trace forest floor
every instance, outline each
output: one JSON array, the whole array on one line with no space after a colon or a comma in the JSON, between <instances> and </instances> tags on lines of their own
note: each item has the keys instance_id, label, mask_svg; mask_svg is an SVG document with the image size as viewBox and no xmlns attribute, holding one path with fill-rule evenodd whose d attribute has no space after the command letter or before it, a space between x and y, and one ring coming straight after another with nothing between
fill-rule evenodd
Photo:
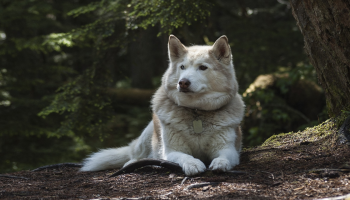
<instances>
[{"instance_id":1,"label":"forest floor","mask_svg":"<svg viewBox=\"0 0 350 200\"><path fill-rule=\"evenodd\" d=\"M174 172L168 169L159 167L143 167L132 173L109 178L116 170L109 170L97 172L78 172L78 168L64 167L54 169L48 168L41 171L23 171L0 175L0 199L141 199L320 199L328 197L338 197L337 199L350 199L350 197L340 198L339 196L350 194L350 144L339 144L336 130L330 120L318 126L307 129L302 132L276 135L269 139L261 146L244 150L241 155L241 164L233 169L246 173L241 174L231 173L218 173L208 172L192 177L186 177L182 172Z\"/></svg>"}]
</instances>

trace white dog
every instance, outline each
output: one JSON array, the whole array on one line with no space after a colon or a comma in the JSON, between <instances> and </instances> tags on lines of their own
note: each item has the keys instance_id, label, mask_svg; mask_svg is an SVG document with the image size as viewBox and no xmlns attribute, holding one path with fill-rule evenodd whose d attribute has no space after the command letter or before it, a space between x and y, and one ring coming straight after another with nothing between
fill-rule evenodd
<instances>
[{"instance_id":1,"label":"white dog","mask_svg":"<svg viewBox=\"0 0 350 200\"><path fill-rule=\"evenodd\" d=\"M153 119L138 138L125 147L113 149L105 149L93 154L85 160L81 171L95 171L121 167L144 158L155 158L171 161L179 164L186 175L193 175L206 171L206 163L211 170L227 171L239 164L239 153L241 149L242 134L239 127L244 115L244 103L238 92L238 85L232 61L232 57L227 37L222 35L212 46L197 46L185 47L175 36L170 35L168 45L170 64L162 79L162 84L153 97L152 101Z\"/></svg>"}]
</instances>

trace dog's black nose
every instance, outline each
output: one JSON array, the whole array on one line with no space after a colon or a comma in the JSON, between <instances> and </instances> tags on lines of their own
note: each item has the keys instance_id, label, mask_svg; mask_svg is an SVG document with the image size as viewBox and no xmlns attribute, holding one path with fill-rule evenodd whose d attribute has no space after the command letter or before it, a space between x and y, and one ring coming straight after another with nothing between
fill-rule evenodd
<instances>
[{"instance_id":1,"label":"dog's black nose","mask_svg":"<svg viewBox=\"0 0 350 200\"><path fill-rule=\"evenodd\" d=\"M179 81L179 85L181 89L187 89L190 85L191 83L188 79L184 78Z\"/></svg>"}]
</instances>

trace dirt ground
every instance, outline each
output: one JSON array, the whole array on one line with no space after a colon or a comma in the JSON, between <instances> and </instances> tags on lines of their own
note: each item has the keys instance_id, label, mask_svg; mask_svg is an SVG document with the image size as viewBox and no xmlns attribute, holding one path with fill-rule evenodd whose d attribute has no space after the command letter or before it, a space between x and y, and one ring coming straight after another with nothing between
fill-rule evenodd
<instances>
[{"instance_id":1,"label":"dirt ground","mask_svg":"<svg viewBox=\"0 0 350 200\"><path fill-rule=\"evenodd\" d=\"M151 166L142 168L132 173L120 175L116 177L108 178L117 170L111 170L96 172L78 172L78 168L70 167L63 167L55 169L46 169L38 172L24 171L0 175L0 199L319 199L329 197L335 197L350 194L350 145L337 142L336 131L330 121L317 127L302 132L279 135L270 139L261 146L244 150L241 155L241 164L233 169L246 173L241 174L231 173L214 173L209 171L203 174L193 177L186 177L182 172L174 172L169 169Z\"/></svg>"}]
</instances>

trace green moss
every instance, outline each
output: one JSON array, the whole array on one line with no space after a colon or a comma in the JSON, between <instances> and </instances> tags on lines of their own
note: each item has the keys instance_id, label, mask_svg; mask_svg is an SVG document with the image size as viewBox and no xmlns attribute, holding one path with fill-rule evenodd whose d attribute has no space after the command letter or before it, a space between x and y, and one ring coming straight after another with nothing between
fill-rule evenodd
<instances>
[{"instance_id":1,"label":"green moss","mask_svg":"<svg viewBox=\"0 0 350 200\"><path fill-rule=\"evenodd\" d=\"M252 162L266 162L272 160L274 160L276 156L276 153L274 152L268 151L270 152L258 152L254 153L249 156L249 160Z\"/></svg>"},{"instance_id":2,"label":"green moss","mask_svg":"<svg viewBox=\"0 0 350 200\"><path fill-rule=\"evenodd\" d=\"M307 128L303 131L295 132L283 133L276 135L274 135L267 139L262 145L263 146L276 147L285 145L298 144L302 142L314 142L324 138L331 134L336 132L337 129L333 119L328 119L328 120L324 122L319 125L313 127Z\"/></svg>"},{"instance_id":3,"label":"green moss","mask_svg":"<svg viewBox=\"0 0 350 200\"><path fill-rule=\"evenodd\" d=\"M283 142L281 144L281 139L286 138L287 138L292 134L294 133L292 132L288 132L290 133L281 133L277 135L274 135L267 139L262 145L263 146L281 146Z\"/></svg>"},{"instance_id":4,"label":"green moss","mask_svg":"<svg viewBox=\"0 0 350 200\"><path fill-rule=\"evenodd\" d=\"M348 112L350 111L350 107L349 103L350 102L345 99L348 99L348 95L344 93L345 92L338 87L339 86L332 84L334 85L327 85L331 88L327 89L328 93L332 94L333 98L327 98L326 104L327 104L328 113L329 113L331 117L339 118L340 117L336 115L338 115L340 110L342 111L341 116L344 112L344 110Z\"/></svg>"},{"instance_id":5,"label":"green moss","mask_svg":"<svg viewBox=\"0 0 350 200\"><path fill-rule=\"evenodd\" d=\"M350 108L348 109L342 110L341 114L339 115L341 116L336 117L335 120L335 124L338 129L339 129L346 119L346 118L350 116Z\"/></svg>"}]
</instances>

